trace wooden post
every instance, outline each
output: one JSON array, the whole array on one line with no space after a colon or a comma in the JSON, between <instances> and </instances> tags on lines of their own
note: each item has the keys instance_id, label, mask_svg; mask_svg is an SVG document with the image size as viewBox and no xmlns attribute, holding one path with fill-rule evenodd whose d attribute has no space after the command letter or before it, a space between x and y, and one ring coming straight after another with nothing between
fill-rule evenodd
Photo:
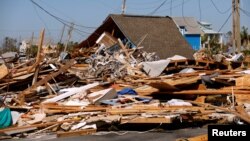
<instances>
[{"instance_id":1,"label":"wooden post","mask_svg":"<svg viewBox=\"0 0 250 141\"><path fill-rule=\"evenodd\" d=\"M36 68L39 64L41 60L42 56L41 51L42 51L42 47L44 38L45 29L43 29L40 33L40 38L38 48L36 59L36 62L28 69L28 73L29 73L34 69L32 68Z\"/></svg>"},{"instance_id":2,"label":"wooden post","mask_svg":"<svg viewBox=\"0 0 250 141\"><path fill-rule=\"evenodd\" d=\"M238 52L242 51L240 50L241 46L240 27L240 10L239 12L240 4L240 0L232 0L232 13L233 17L232 22L232 28L233 44L233 48L237 50Z\"/></svg>"}]
</instances>

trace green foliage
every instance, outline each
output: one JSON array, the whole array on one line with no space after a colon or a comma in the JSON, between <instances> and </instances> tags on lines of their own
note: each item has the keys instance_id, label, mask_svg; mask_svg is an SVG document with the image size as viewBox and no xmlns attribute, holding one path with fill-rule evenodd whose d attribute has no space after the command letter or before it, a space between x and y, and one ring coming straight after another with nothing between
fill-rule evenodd
<instances>
[{"instance_id":1,"label":"green foliage","mask_svg":"<svg viewBox=\"0 0 250 141\"><path fill-rule=\"evenodd\" d=\"M70 41L68 44L67 48L67 52L71 53L74 49L77 45L78 47L78 42L76 42ZM65 45L61 43L58 43L57 45L57 49L60 55L60 52L63 52L65 47Z\"/></svg>"},{"instance_id":2,"label":"green foliage","mask_svg":"<svg viewBox=\"0 0 250 141\"><path fill-rule=\"evenodd\" d=\"M17 44L17 40L13 38L9 37L5 37L4 40L3 44L2 45L1 53L12 51L13 52L18 52Z\"/></svg>"},{"instance_id":3,"label":"green foliage","mask_svg":"<svg viewBox=\"0 0 250 141\"><path fill-rule=\"evenodd\" d=\"M249 39L248 30L248 28L244 26L241 28L241 34L240 32L241 38L241 42L242 46L246 47L248 43Z\"/></svg>"},{"instance_id":4,"label":"green foliage","mask_svg":"<svg viewBox=\"0 0 250 141\"><path fill-rule=\"evenodd\" d=\"M67 51L71 53L71 51L72 53L74 49L78 44L78 42L76 42L70 41L68 44Z\"/></svg>"},{"instance_id":5,"label":"green foliage","mask_svg":"<svg viewBox=\"0 0 250 141\"><path fill-rule=\"evenodd\" d=\"M218 37L214 36L209 42L211 49L211 53L214 54L218 54L220 50L221 50L219 41Z\"/></svg>"},{"instance_id":6,"label":"green foliage","mask_svg":"<svg viewBox=\"0 0 250 141\"><path fill-rule=\"evenodd\" d=\"M250 56L250 50L243 50L242 53L244 53L245 56Z\"/></svg>"},{"instance_id":7,"label":"green foliage","mask_svg":"<svg viewBox=\"0 0 250 141\"><path fill-rule=\"evenodd\" d=\"M31 45L28 49L27 47L26 54L27 56L31 57L35 57L37 54L38 50L38 46L36 45Z\"/></svg>"},{"instance_id":8,"label":"green foliage","mask_svg":"<svg viewBox=\"0 0 250 141\"><path fill-rule=\"evenodd\" d=\"M64 44L60 43L57 43L57 49L61 50L62 51L64 47Z\"/></svg>"},{"instance_id":9,"label":"green foliage","mask_svg":"<svg viewBox=\"0 0 250 141\"><path fill-rule=\"evenodd\" d=\"M202 36L201 37L201 43L203 44L208 40L208 36L206 35Z\"/></svg>"}]
</instances>

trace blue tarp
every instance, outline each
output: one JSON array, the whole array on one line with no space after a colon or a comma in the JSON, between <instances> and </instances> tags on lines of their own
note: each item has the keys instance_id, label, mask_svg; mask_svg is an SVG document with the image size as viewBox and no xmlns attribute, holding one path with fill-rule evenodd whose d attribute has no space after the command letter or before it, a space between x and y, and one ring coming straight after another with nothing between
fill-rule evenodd
<instances>
[{"instance_id":1,"label":"blue tarp","mask_svg":"<svg viewBox=\"0 0 250 141\"><path fill-rule=\"evenodd\" d=\"M136 91L135 91L131 88L126 88L122 89L122 90L117 92L118 95L137 95Z\"/></svg>"}]
</instances>

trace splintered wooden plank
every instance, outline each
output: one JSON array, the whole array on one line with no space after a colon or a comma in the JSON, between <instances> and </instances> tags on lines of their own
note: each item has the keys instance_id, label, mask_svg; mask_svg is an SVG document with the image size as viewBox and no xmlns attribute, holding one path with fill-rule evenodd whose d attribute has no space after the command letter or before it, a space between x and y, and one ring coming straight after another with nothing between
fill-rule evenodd
<instances>
[{"instance_id":1,"label":"splintered wooden plank","mask_svg":"<svg viewBox=\"0 0 250 141\"><path fill-rule=\"evenodd\" d=\"M0 79L1 79L8 75L9 71L8 73L8 69L5 64L2 64L0 67Z\"/></svg>"},{"instance_id":2,"label":"splintered wooden plank","mask_svg":"<svg viewBox=\"0 0 250 141\"><path fill-rule=\"evenodd\" d=\"M146 107L146 105L143 109L143 107L139 107L128 109L123 108L107 109L107 113L113 115L129 115L133 114L148 113L160 113L176 111L181 110L186 110L187 112L189 111L193 112L197 112L204 111L204 108L200 107L188 106L182 106L166 107Z\"/></svg>"},{"instance_id":3,"label":"splintered wooden plank","mask_svg":"<svg viewBox=\"0 0 250 141\"><path fill-rule=\"evenodd\" d=\"M11 132L15 132L13 131L19 132L17 131L24 132L24 130L32 128L38 128L45 127L56 124L60 124L66 122L74 122L82 120L80 119L70 119L68 120L59 121L51 122L43 123L28 125L16 127L10 127L2 129L0 129L0 133Z\"/></svg>"},{"instance_id":4,"label":"splintered wooden plank","mask_svg":"<svg viewBox=\"0 0 250 141\"><path fill-rule=\"evenodd\" d=\"M245 103L250 103L250 94L243 94L239 95L235 95L235 100L238 105L241 105Z\"/></svg>"},{"instance_id":5,"label":"splintered wooden plank","mask_svg":"<svg viewBox=\"0 0 250 141\"><path fill-rule=\"evenodd\" d=\"M82 129L84 130L70 131L65 132L61 131L57 132L57 137L63 137L78 136L87 135L91 134L96 133L96 129Z\"/></svg>"},{"instance_id":6,"label":"splintered wooden plank","mask_svg":"<svg viewBox=\"0 0 250 141\"><path fill-rule=\"evenodd\" d=\"M240 87L243 86L241 87L246 86L250 86L250 75L247 75L240 77L236 79L236 86Z\"/></svg>"},{"instance_id":7,"label":"splintered wooden plank","mask_svg":"<svg viewBox=\"0 0 250 141\"><path fill-rule=\"evenodd\" d=\"M150 123L148 124L152 123L150 124L157 123L172 123L172 119L169 117L170 118L162 117L148 117L150 118L144 117L135 117L137 118L127 119L121 119L121 124L130 123Z\"/></svg>"},{"instance_id":8,"label":"splintered wooden plank","mask_svg":"<svg viewBox=\"0 0 250 141\"><path fill-rule=\"evenodd\" d=\"M205 103L201 103L193 101L187 101L189 102L193 104L194 104L205 107L212 107L212 108L221 110L235 115L241 119L249 124L250 124L250 118L247 116L241 114L234 110L227 108L216 106L209 104Z\"/></svg>"},{"instance_id":9,"label":"splintered wooden plank","mask_svg":"<svg viewBox=\"0 0 250 141\"><path fill-rule=\"evenodd\" d=\"M172 94L181 94L196 95L213 95L224 94L222 95L227 94L225 95L229 94L232 94L232 90L227 90L221 89L217 90L213 89L215 90L185 90L177 92L172 92ZM250 91L246 90L234 90L234 92L233 90L234 94L249 94L250 96Z\"/></svg>"},{"instance_id":10,"label":"splintered wooden plank","mask_svg":"<svg viewBox=\"0 0 250 141\"><path fill-rule=\"evenodd\" d=\"M54 78L55 77L62 73L63 72L64 72L73 65L74 61L75 60L70 60L70 61L65 64L67 65L62 66L58 71L51 74L49 74L43 79L37 82L27 89L23 91L19 94L19 96L21 103L19 104L23 104L24 102L25 95L29 94L30 92L39 86L43 85Z\"/></svg>"},{"instance_id":11,"label":"splintered wooden plank","mask_svg":"<svg viewBox=\"0 0 250 141\"><path fill-rule=\"evenodd\" d=\"M148 85L144 85L146 86L139 87L134 90L139 94L137 95L139 95L143 96L153 94L151 93L159 92L159 89L153 87Z\"/></svg>"},{"instance_id":12,"label":"splintered wooden plank","mask_svg":"<svg viewBox=\"0 0 250 141\"><path fill-rule=\"evenodd\" d=\"M100 106L88 106L84 108L83 108L80 106L71 106L59 105L56 103L43 103L41 108L43 108L45 113L49 114L64 113L69 113L84 112L88 112L103 111L105 112L107 108L108 107Z\"/></svg>"},{"instance_id":13,"label":"splintered wooden plank","mask_svg":"<svg viewBox=\"0 0 250 141\"><path fill-rule=\"evenodd\" d=\"M199 79L200 81L200 76L194 76L190 77L184 77L176 79L168 79L163 81L173 86L181 85L188 84L196 83Z\"/></svg>"},{"instance_id":14,"label":"splintered wooden plank","mask_svg":"<svg viewBox=\"0 0 250 141\"><path fill-rule=\"evenodd\" d=\"M42 54L41 54L43 42L44 38L45 30L44 28L40 33L40 36L39 40L40 38L39 42L37 54L36 58L36 62L28 69L28 73L30 73L33 69L37 67L42 60Z\"/></svg>"},{"instance_id":15,"label":"splintered wooden plank","mask_svg":"<svg viewBox=\"0 0 250 141\"><path fill-rule=\"evenodd\" d=\"M179 89L165 82L159 81L161 82L151 82L147 85L149 85L160 90L177 90Z\"/></svg>"}]
</instances>

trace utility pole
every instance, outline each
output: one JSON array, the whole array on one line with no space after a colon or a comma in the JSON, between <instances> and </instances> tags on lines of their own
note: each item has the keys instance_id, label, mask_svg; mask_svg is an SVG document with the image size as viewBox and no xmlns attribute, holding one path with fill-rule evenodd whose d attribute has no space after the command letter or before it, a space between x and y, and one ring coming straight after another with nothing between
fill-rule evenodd
<instances>
[{"instance_id":1,"label":"utility pole","mask_svg":"<svg viewBox=\"0 0 250 141\"><path fill-rule=\"evenodd\" d=\"M64 50L65 53L67 50L68 44L71 38L72 32L74 28L74 23L71 23L71 26L69 28L68 33L68 37Z\"/></svg>"},{"instance_id":2,"label":"utility pole","mask_svg":"<svg viewBox=\"0 0 250 141\"><path fill-rule=\"evenodd\" d=\"M122 9L122 14L125 14L126 4L126 0L123 0Z\"/></svg>"},{"instance_id":3,"label":"utility pole","mask_svg":"<svg viewBox=\"0 0 250 141\"><path fill-rule=\"evenodd\" d=\"M232 13L233 17L232 22L232 26L233 30L232 28L233 45L234 51L236 48L237 52L239 52L241 51L241 44L240 29L240 10L239 12L240 4L240 0L232 0Z\"/></svg>"},{"instance_id":4,"label":"utility pole","mask_svg":"<svg viewBox=\"0 0 250 141\"><path fill-rule=\"evenodd\" d=\"M64 33L65 28L65 24L64 24L62 29L61 36L59 42L60 44L62 41L62 40Z\"/></svg>"}]
</instances>

